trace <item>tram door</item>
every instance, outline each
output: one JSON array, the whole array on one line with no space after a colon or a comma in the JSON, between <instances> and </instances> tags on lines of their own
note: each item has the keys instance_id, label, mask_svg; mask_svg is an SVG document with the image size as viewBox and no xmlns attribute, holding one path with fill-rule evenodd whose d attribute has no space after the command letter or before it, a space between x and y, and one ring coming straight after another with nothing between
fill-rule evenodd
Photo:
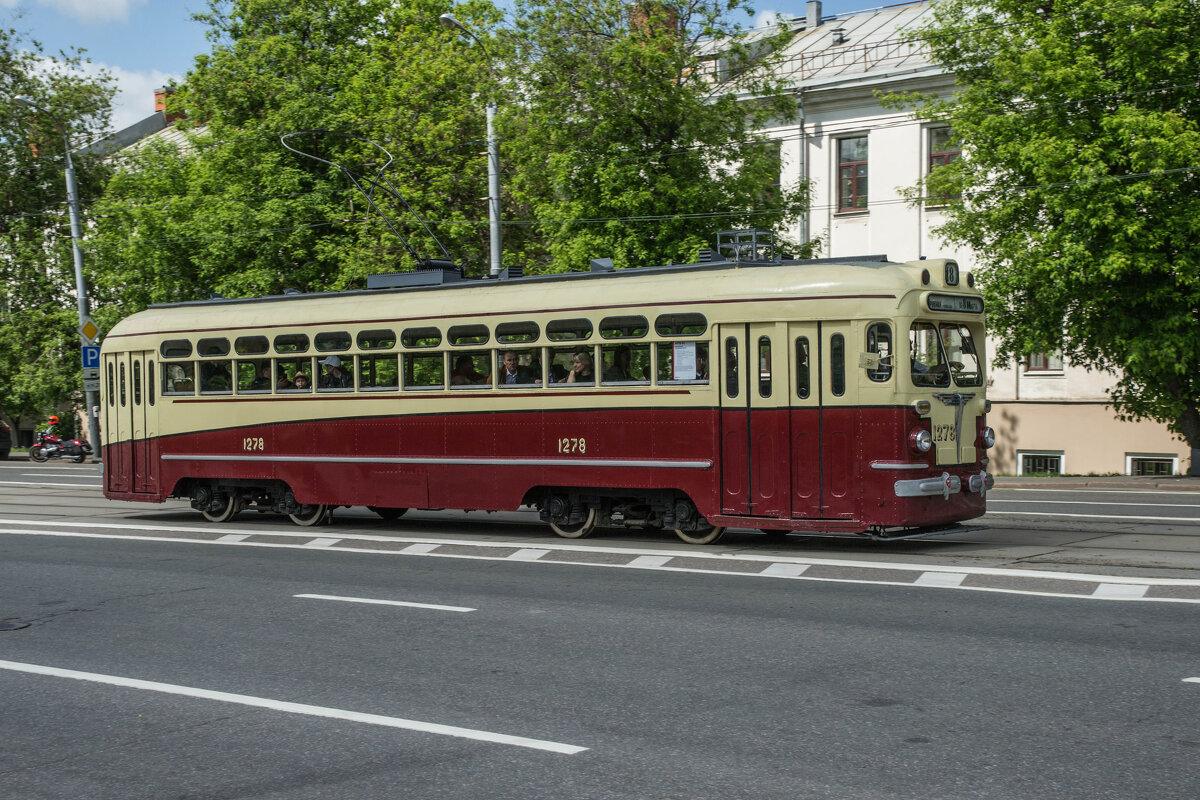
<instances>
[{"instance_id":1,"label":"tram door","mask_svg":"<svg viewBox=\"0 0 1200 800\"><path fill-rule=\"evenodd\" d=\"M114 352L106 355L104 368L107 381L111 382L104 399L106 428L105 439L110 445L105 455L105 472L109 490L127 492L153 492L157 488L150 450L150 441L155 435L156 416L154 412L157 391L153 352Z\"/></svg>"},{"instance_id":2,"label":"tram door","mask_svg":"<svg viewBox=\"0 0 1200 800\"><path fill-rule=\"evenodd\" d=\"M789 406L789 359L787 344L788 323L744 323L720 326L720 341L722 452L722 512L728 514L773 517L791 516L791 459L789 444L791 437L791 418Z\"/></svg>"}]
</instances>

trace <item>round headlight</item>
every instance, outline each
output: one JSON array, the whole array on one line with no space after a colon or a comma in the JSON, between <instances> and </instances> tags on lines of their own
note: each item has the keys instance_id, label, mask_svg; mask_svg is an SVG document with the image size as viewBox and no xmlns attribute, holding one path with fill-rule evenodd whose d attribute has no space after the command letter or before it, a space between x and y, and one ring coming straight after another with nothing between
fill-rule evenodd
<instances>
[{"instance_id":1,"label":"round headlight","mask_svg":"<svg viewBox=\"0 0 1200 800\"><path fill-rule=\"evenodd\" d=\"M912 447L916 452L925 453L929 452L932 448L933 444L932 437L928 430L921 429L914 431L910 435L910 442Z\"/></svg>"},{"instance_id":2,"label":"round headlight","mask_svg":"<svg viewBox=\"0 0 1200 800\"><path fill-rule=\"evenodd\" d=\"M995 431L989 426L985 426L982 432L981 437L985 449L993 447L995 443Z\"/></svg>"}]
</instances>

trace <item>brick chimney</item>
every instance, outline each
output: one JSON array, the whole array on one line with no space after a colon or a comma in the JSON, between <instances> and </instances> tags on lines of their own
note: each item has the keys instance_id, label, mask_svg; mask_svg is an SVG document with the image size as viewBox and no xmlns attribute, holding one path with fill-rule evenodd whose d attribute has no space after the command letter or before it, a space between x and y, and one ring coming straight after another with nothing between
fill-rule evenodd
<instances>
[{"instance_id":1,"label":"brick chimney","mask_svg":"<svg viewBox=\"0 0 1200 800\"><path fill-rule=\"evenodd\" d=\"M155 90L154 94L155 102L154 110L157 112L163 112L165 116L165 124L169 125L175 121L186 116L183 112L168 112L166 105L166 98L174 93L174 89L169 87L164 87Z\"/></svg>"}]
</instances>

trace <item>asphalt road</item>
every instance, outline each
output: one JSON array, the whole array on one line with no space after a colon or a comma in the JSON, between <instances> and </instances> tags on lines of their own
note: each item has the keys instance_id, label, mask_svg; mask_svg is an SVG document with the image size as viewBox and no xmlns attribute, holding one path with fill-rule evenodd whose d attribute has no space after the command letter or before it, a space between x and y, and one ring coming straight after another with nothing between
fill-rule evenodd
<instances>
[{"instance_id":1,"label":"asphalt road","mask_svg":"<svg viewBox=\"0 0 1200 800\"><path fill-rule=\"evenodd\" d=\"M620 533L564 544L521 515L419 515L388 525L361 511L341 511L332 526L304 531L262 514L213 527L184 507L111 504L99 498L91 465L0 466L0 625L0 693L0 794L15 798L1193 798L1200 794L1200 603L1184 598L1197 576L1187 565L1200 522L1133 522L1115 516L1196 515L1197 510L1105 515L1097 521L993 515L979 529L929 541L880 543L738 533L707 562L668 537ZM1184 492L1172 498L1119 498L1135 508L1188 504ZM1129 543L1140 535L1175 544L1163 550ZM1132 562L1103 566L1118 551ZM1020 588L997 582L1021 573Z\"/></svg>"}]
</instances>

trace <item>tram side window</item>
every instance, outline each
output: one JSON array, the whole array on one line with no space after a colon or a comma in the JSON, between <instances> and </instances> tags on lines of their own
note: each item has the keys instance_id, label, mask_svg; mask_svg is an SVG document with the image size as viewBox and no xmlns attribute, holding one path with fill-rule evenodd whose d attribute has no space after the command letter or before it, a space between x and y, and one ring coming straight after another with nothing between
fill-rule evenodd
<instances>
[{"instance_id":1,"label":"tram side window","mask_svg":"<svg viewBox=\"0 0 1200 800\"><path fill-rule=\"evenodd\" d=\"M142 403L142 388L140 364L135 361L134 366L131 371L133 380L133 404L139 407Z\"/></svg>"},{"instance_id":2,"label":"tram side window","mask_svg":"<svg viewBox=\"0 0 1200 800\"><path fill-rule=\"evenodd\" d=\"M236 354L241 356L262 355L266 354L269 349L269 343L267 337L259 335L238 337L234 343L234 347Z\"/></svg>"},{"instance_id":3,"label":"tram side window","mask_svg":"<svg viewBox=\"0 0 1200 800\"><path fill-rule=\"evenodd\" d=\"M121 407L125 407L127 403L126 390L126 367L124 363L121 363L119 368L120 404Z\"/></svg>"},{"instance_id":4,"label":"tram side window","mask_svg":"<svg viewBox=\"0 0 1200 800\"><path fill-rule=\"evenodd\" d=\"M192 343L188 340L165 340L160 347L160 355L165 358L189 358L192 354Z\"/></svg>"},{"instance_id":5,"label":"tram side window","mask_svg":"<svg viewBox=\"0 0 1200 800\"><path fill-rule=\"evenodd\" d=\"M725 341L724 351L726 382L726 393L729 398L736 398L739 394L738 361L738 342L736 337L728 337Z\"/></svg>"},{"instance_id":6,"label":"tram side window","mask_svg":"<svg viewBox=\"0 0 1200 800\"><path fill-rule=\"evenodd\" d=\"M439 352L426 354L407 354L403 355L404 381L404 389L411 390L442 389L445 385L445 372L443 354Z\"/></svg>"},{"instance_id":7,"label":"tram side window","mask_svg":"<svg viewBox=\"0 0 1200 800\"><path fill-rule=\"evenodd\" d=\"M659 384L686 383L708 384L709 380L708 351L706 343L693 342L661 342L656 345L657 357L657 380Z\"/></svg>"},{"instance_id":8,"label":"tram side window","mask_svg":"<svg viewBox=\"0 0 1200 800\"><path fill-rule=\"evenodd\" d=\"M195 393L194 369L193 362L166 363L162 370L164 395L191 395Z\"/></svg>"},{"instance_id":9,"label":"tram side window","mask_svg":"<svg viewBox=\"0 0 1200 800\"><path fill-rule=\"evenodd\" d=\"M360 356L358 362L358 381L360 390L371 391L394 390L398 388L399 374L398 355Z\"/></svg>"},{"instance_id":10,"label":"tram side window","mask_svg":"<svg viewBox=\"0 0 1200 800\"><path fill-rule=\"evenodd\" d=\"M766 336L761 336L758 341L759 383L760 396L765 398L771 396L772 390L772 375L771 342L770 338Z\"/></svg>"},{"instance_id":11,"label":"tram side window","mask_svg":"<svg viewBox=\"0 0 1200 800\"><path fill-rule=\"evenodd\" d=\"M108 404L111 408L115 406L115 389L114 372L115 372L113 363L110 361L107 367L107 380L106 384L107 392Z\"/></svg>"},{"instance_id":12,"label":"tram side window","mask_svg":"<svg viewBox=\"0 0 1200 800\"><path fill-rule=\"evenodd\" d=\"M152 359L147 362L147 389L149 405L153 406L155 402L156 385L155 380L155 363Z\"/></svg>"},{"instance_id":13,"label":"tram side window","mask_svg":"<svg viewBox=\"0 0 1200 800\"><path fill-rule=\"evenodd\" d=\"M910 329L909 339L911 366L911 377L913 385L919 387L948 387L950 383L949 371L941 345L939 332L932 323L922 322L915 322Z\"/></svg>"},{"instance_id":14,"label":"tram side window","mask_svg":"<svg viewBox=\"0 0 1200 800\"><path fill-rule=\"evenodd\" d=\"M487 387L490 383L488 374L481 370L487 369L490 359L490 351L473 351L462 353L452 353L453 367L450 377L451 389L472 387L476 388Z\"/></svg>"},{"instance_id":15,"label":"tram side window","mask_svg":"<svg viewBox=\"0 0 1200 800\"><path fill-rule=\"evenodd\" d=\"M846 385L845 343L843 335L839 333L832 336L830 340L830 355L831 389L834 396L841 396L845 394Z\"/></svg>"},{"instance_id":16,"label":"tram side window","mask_svg":"<svg viewBox=\"0 0 1200 800\"><path fill-rule=\"evenodd\" d=\"M313 381L313 366L311 358L292 358L290 359L278 359L277 364L277 387L279 391L289 393L307 393L312 391Z\"/></svg>"},{"instance_id":17,"label":"tram side window","mask_svg":"<svg viewBox=\"0 0 1200 800\"><path fill-rule=\"evenodd\" d=\"M344 331L337 332L323 332L316 335L314 342L317 350L323 352L340 352L350 349L351 343L351 337L349 333Z\"/></svg>"},{"instance_id":18,"label":"tram side window","mask_svg":"<svg viewBox=\"0 0 1200 800\"><path fill-rule=\"evenodd\" d=\"M255 360L240 360L236 362L237 389L238 393L269 393L273 386L271 359Z\"/></svg>"},{"instance_id":19,"label":"tram side window","mask_svg":"<svg viewBox=\"0 0 1200 800\"><path fill-rule=\"evenodd\" d=\"M550 360L550 377L551 383L562 386L595 386L596 375L592 348L587 346L549 348Z\"/></svg>"},{"instance_id":20,"label":"tram side window","mask_svg":"<svg viewBox=\"0 0 1200 800\"><path fill-rule=\"evenodd\" d=\"M649 382L651 367L650 344L638 344L604 345L602 349L603 362L601 372L603 383L635 383L644 384Z\"/></svg>"},{"instance_id":21,"label":"tram side window","mask_svg":"<svg viewBox=\"0 0 1200 800\"><path fill-rule=\"evenodd\" d=\"M877 322L869 325L867 329L866 342L866 348L868 355L875 355L879 357L878 365L874 368L868 368L865 373L872 382L884 382L890 379L892 372L892 358L893 350L891 326L887 323Z\"/></svg>"},{"instance_id":22,"label":"tram side window","mask_svg":"<svg viewBox=\"0 0 1200 800\"><path fill-rule=\"evenodd\" d=\"M200 361L201 393L232 393L232 361L227 360Z\"/></svg>"},{"instance_id":23,"label":"tram side window","mask_svg":"<svg viewBox=\"0 0 1200 800\"><path fill-rule=\"evenodd\" d=\"M810 396L811 388L811 369L809 341L807 337L798 337L795 342L796 354L796 394L799 399L806 399Z\"/></svg>"},{"instance_id":24,"label":"tram side window","mask_svg":"<svg viewBox=\"0 0 1200 800\"><path fill-rule=\"evenodd\" d=\"M540 385L542 381L542 365L539 351L531 349L502 349L496 352L496 363L495 370L497 386L501 388L526 387ZM497 331L504 327L500 326Z\"/></svg>"}]
</instances>

